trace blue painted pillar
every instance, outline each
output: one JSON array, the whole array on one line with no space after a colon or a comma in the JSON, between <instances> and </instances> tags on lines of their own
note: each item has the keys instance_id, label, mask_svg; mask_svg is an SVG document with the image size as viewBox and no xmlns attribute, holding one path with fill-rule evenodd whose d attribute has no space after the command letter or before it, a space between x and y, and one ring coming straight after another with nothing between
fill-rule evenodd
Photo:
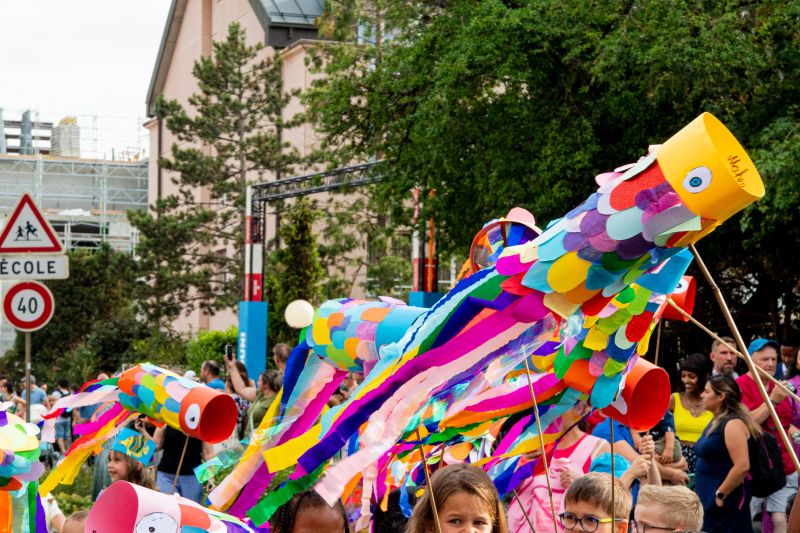
<instances>
[{"instance_id":1,"label":"blue painted pillar","mask_svg":"<svg viewBox=\"0 0 800 533\"><path fill-rule=\"evenodd\" d=\"M267 327L268 305L266 301L240 301L239 305L238 352L238 360L244 363L247 368L248 375L255 380L267 368Z\"/></svg>"}]
</instances>

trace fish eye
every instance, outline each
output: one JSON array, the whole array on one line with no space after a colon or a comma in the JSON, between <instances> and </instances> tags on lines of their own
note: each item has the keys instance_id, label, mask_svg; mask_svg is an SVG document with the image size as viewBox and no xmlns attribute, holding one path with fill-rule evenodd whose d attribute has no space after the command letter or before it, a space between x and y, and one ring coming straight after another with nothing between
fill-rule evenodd
<instances>
[{"instance_id":1,"label":"fish eye","mask_svg":"<svg viewBox=\"0 0 800 533\"><path fill-rule=\"evenodd\" d=\"M712 174L710 169L704 166L700 166L695 168L688 172L684 179L682 184L684 189L689 192L695 194L704 190L712 183Z\"/></svg>"},{"instance_id":2,"label":"fish eye","mask_svg":"<svg viewBox=\"0 0 800 533\"><path fill-rule=\"evenodd\" d=\"M192 430L197 428L199 424L200 414L200 408L198 404L191 404L187 409L184 415L184 422L187 428L192 429Z\"/></svg>"}]
</instances>

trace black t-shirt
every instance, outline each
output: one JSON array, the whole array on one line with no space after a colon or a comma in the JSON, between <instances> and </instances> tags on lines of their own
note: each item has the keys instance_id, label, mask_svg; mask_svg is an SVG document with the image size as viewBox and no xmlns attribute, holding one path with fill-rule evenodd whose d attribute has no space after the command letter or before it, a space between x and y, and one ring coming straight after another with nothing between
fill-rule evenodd
<instances>
[{"instance_id":1,"label":"black t-shirt","mask_svg":"<svg viewBox=\"0 0 800 533\"><path fill-rule=\"evenodd\" d=\"M173 475L176 472L186 438L186 435L179 431L167 426L164 433L163 455L156 470ZM190 436L183 462L180 470L179 475L193 475L193 469L202 463L202 441L196 438Z\"/></svg>"}]
</instances>

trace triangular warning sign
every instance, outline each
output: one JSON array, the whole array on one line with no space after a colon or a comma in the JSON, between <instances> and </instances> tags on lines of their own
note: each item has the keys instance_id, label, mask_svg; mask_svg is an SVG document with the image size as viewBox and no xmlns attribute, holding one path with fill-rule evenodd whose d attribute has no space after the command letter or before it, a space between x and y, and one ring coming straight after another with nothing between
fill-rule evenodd
<instances>
[{"instance_id":1,"label":"triangular warning sign","mask_svg":"<svg viewBox=\"0 0 800 533\"><path fill-rule=\"evenodd\" d=\"M39 253L63 253L63 246L49 222L44 217L31 197L28 193L24 192L7 220L0 236L0 254Z\"/></svg>"}]
</instances>

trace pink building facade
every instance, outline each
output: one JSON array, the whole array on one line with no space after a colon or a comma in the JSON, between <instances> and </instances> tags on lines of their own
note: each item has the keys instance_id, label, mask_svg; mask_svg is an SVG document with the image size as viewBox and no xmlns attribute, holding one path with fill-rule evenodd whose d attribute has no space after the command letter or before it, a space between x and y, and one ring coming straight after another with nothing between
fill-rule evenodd
<instances>
[{"instance_id":1,"label":"pink building facade","mask_svg":"<svg viewBox=\"0 0 800 533\"><path fill-rule=\"evenodd\" d=\"M145 125L150 133L150 157L148 173L148 202L150 206L158 199L176 191L168 172L158 168L159 155L166 156L175 140L166 128L155 116L155 101L160 94L169 99L176 99L184 104L197 87L192 72L193 64L199 57L212 54L212 42L226 39L229 24L236 22L245 30L249 44L265 43L264 54L281 54L283 61L283 78L286 91L307 89L313 78L305 63L308 46L316 37L315 19L322 13L323 0L173 0L167 20L147 97L148 112L152 119ZM212 315L200 310L195 310L187 316L181 316L174 325L177 331L189 334L204 330L221 330L237 323L235 310L222 311ZM314 145L313 129L309 124L284 132L284 138L306 155ZM286 109L287 118L302 110L300 102L295 99ZM197 201L207 200L209 196L207 189L197 188ZM274 235L274 220L268 220L267 235ZM274 176L266 176L268 181Z\"/></svg>"}]
</instances>

